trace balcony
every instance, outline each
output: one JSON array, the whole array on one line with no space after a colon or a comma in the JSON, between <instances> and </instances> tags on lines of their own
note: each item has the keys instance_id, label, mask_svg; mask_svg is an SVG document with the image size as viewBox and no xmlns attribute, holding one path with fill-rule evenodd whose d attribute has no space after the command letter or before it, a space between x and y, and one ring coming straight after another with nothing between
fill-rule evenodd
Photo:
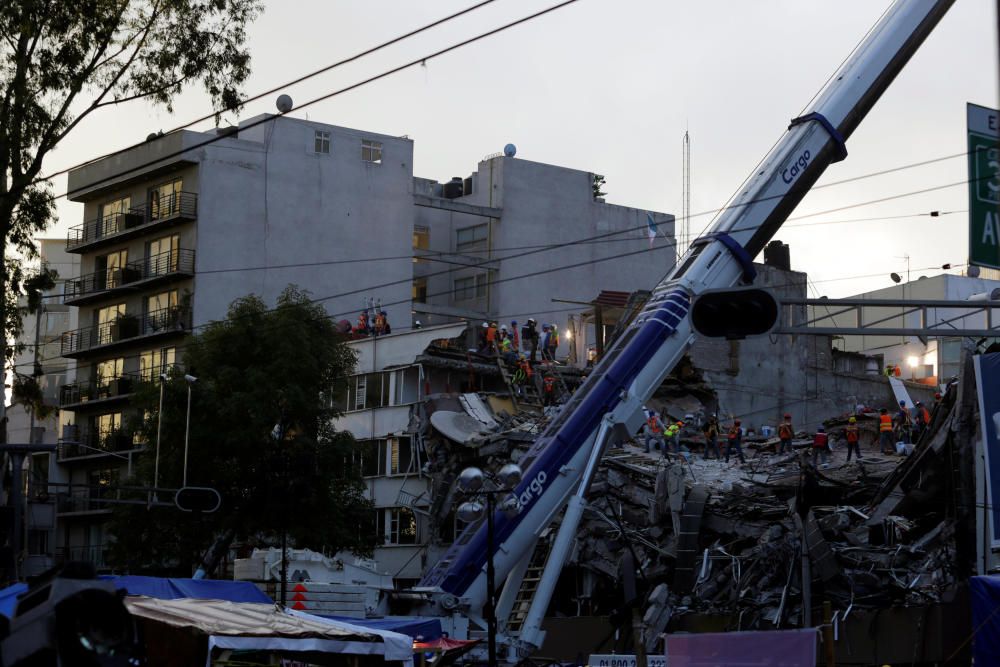
<instances>
[{"instance_id":1,"label":"balcony","mask_svg":"<svg viewBox=\"0 0 1000 667\"><path fill-rule=\"evenodd\" d=\"M124 374L111 378L103 378L99 381L76 382L72 384L64 385L60 388L59 405L60 409L76 410L87 407L104 407L108 405L125 399L134 392L141 380L139 376L134 374Z\"/></svg>"},{"instance_id":2,"label":"balcony","mask_svg":"<svg viewBox=\"0 0 1000 667\"><path fill-rule=\"evenodd\" d=\"M149 312L140 317L131 314L127 314L111 322L66 332L61 337L61 356L69 358L78 358L92 351L106 351L130 342L184 333L191 330L191 306L177 306Z\"/></svg>"},{"instance_id":3,"label":"balcony","mask_svg":"<svg viewBox=\"0 0 1000 667\"><path fill-rule=\"evenodd\" d=\"M62 462L77 459L89 458L110 457L126 461L131 457L124 452L130 452L141 449L143 445L135 443L132 433L122 430L116 430L104 433L92 431L84 431L72 440L68 439L60 441L57 446L57 461Z\"/></svg>"},{"instance_id":4,"label":"balcony","mask_svg":"<svg viewBox=\"0 0 1000 667\"><path fill-rule=\"evenodd\" d=\"M127 263L125 267L96 272L68 280L64 284L64 303L77 306L101 300L115 294L147 288L174 280L189 278L194 275L195 255L193 250L181 249L156 254L146 258Z\"/></svg>"},{"instance_id":5,"label":"balcony","mask_svg":"<svg viewBox=\"0 0 1000 667\"><path fill-rule=\"evenodd\" d=\"M67 252L84 253L114 243L145 234L155 228L165 227L197 219L197 195L189 192L179 192L122 212L112 213L71 228L68 233L66 247Z\"/></svg>"}]
</instances>

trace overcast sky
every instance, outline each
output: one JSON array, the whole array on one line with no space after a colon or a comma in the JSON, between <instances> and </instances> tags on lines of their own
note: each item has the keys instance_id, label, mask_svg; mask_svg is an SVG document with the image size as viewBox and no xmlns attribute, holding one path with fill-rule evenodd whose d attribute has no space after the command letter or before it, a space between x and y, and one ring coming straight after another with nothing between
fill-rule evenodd
<instances>
[{"instance_id":1,"label":"overcast sky","mask_svg":"<svg viewBox=\"0 0 1000 667\"><path fill-rule=\"evenodd\" d=\"M621 1L579 0L565 8L412 69L292 114L334 124L411 137L415 142L415 175L442 180L471 173L479 160L513 142L522 158L605 174L609 202L673 213L681 218L681 142L686 128L692 141L692 229L698 231L711 220L702 213L721 206L889 4L882 0L777 0ZM996 108L998 87L995 3L988 0L959 0L848 142L850 157L829 169L820 184L965 152L966 101ZM808 272L818 294L842 296L889 285L888 272L905 273L907 253L916 278L945 263L964 263L967 255L967 191L964 185L791 221L776 237L790 244L793 268ZM471 0L271 1L249 32L254 71L245 88L248 95L264 90L475 3ZM498 0L474 13L369 57L286 90L298 104L553 4L555 0ZM210 111L202 90L191 88L176 102L174 112L138 104L113 108L81 125L45 164L50 172L137 142L153 130L167 130ZM792 217L966 180L965 155L929 165L812 191ZM60 202L60 222L46 236L63 236L67 227L81 223L82 206ZM275 110L272 97L248 105L241 118ZM961 212L934 218L916 215L933 210ZM56 181L56 192L65 192L65 178Z\"/></svg>"}]
</instances>

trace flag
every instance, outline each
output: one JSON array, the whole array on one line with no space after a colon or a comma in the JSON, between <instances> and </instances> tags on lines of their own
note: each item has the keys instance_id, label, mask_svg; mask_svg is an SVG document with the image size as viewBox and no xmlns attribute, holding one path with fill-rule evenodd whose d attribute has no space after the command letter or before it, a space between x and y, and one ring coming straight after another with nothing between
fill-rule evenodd
<instances>
[{"instance_id":1,"label":"flag","mask_svg":"<svg viewBox=\"0 0 1000 667\"><path fill-rule=\"evenodd\" d=\"M656 225L653 220L653 217L651 213L647 213L647 219L648 235L650 247L651 249L657 236L657 229Z\"/></svg>"}]
</instances>

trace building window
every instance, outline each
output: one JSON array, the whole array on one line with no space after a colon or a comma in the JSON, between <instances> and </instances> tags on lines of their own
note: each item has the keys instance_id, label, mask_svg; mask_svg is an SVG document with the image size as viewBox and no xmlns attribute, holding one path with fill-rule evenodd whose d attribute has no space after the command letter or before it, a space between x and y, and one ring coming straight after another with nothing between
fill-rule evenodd
<instances>
[{"instance_id":1,"label":"building window","mask_svg":"<svg viewBox=\"0 0 1000 667\"><path fill-rule=\"evenodd\" d=\"M362 158L365 162L377 164L381 164L382 158L382 143L377 141L369 140L362 140Z\"/></svg>"},{"instance_id":2,"label":"building window","mask_svg":"<svg viewBox=\"0 0 1000 667\"><path fill-rule=\"evenodd\" d=\"M29 555L49 555L49 534L48 530L38 529L31 529L29 528L27 532L27 550Z\"/></svg>"},{"instance_id":3,"label":"building window","mask_svg":"<svg viewBox=\"0 0 1000 667\"><path fill-rule=\"evenodd\" d=\"M406 437L404 438L392 438L388 439L388 457L390 466L389 475L402 475L411 472L411 468L413 461L411 442L410 438Z\"/></svg>"},{"instance_id":4,"label":"building window","mask_svg":"<svg viewBox=\"0 0 1000 667\"><path fill-rule=\"evenodd\" d=\"M376 509L376 529L384 544L395 545L407 545L416 544L417 538L416 521L414 513L407 507Z\"/></svg>"},{"instance_id":5,"label":"building window","mask_svg":"<svg viewBox=\"0 0 1000 667\"><path fill-rule=\"evenodd\" d=\"M413 263L426 262L427 260L419 256L429 250L429 229L425 226L414 226L412 246L414 251Z\"/></svg>"},{"instance_id":6,"label":"building window","mask_svg":"<svg viewBox=\"0 0 1000 667\"><path fill-rule=\"evenodd\" d=\"M488 225L483 224L456 230L456 252L463 252L483 250L487 249L488 231Z\"/></svg>"},{"instance_id":7,"label":"building window","mask_svg":"<svg viewBox=\"0 0 1000 667\"><path fill-rule=\"evenodd\" d=\"M121 377L123 374L124 358L116 358L98 362L95 367L95 380L97 385L103 388L111 381Z\"/></svg>"},{"instance_id":8,"label":"building window","mask_svg":"<svg viewBox=\"0 0 1000 667\"><path fill-rule=\"evenodd\" d=\"M384 454L385 448L385 440L367 440L358 442L353 454L354 464L363 477L370 477L383 476L385 472Z\"/></svg>"},{"instance_id":9,"label":"building window","mask_svg":"<svg viewBox=\"0 0 1000 667\"><path fill-rule=\"evenodd\" d=\"M98 344L107 344L119 339L122 332L118 332L118 336L113 337L112 333L112 329L118 319L126 314L126 303L120 303L103 307L96 311L97 329Z\"/></svg>"},{"instance_id":10,"label":"building window","mask_svg":"<svg viewBox=\"0 0 1000 667\"><path fill-rule=\"evenodd\" d=\"M155 381L160 374L165 373L175 365L176 355L176 347L165 347L141 352L139 357L140 375L141 380L147 382Z\"/></svg>"},{"instance_id":11,"label":"building window","mask_svg":"<svg viewBox=\"0 0 1000 667\"><path fill-rule=\"evenodd\" d=\"M475 277L467 277L454 280L454 299L457 301L469 300L475 298Z\"/></svg>"},{"instance_id":12,"label":"building window","mask_svg":"<svg viewBox=\"0 0 1000 667\"><path fill-rule=\"evenodd\" d=\"M402 405L414 403L420 400L420 366L412 366L394 371L395 375L393 405Z\"/></svg>"},{"instance_id":13,"label":"building window","mask_svg":"<svg viewBox=\"0 0 1000 667\"><path fill-rule=\"evenodd\" d=\"M123 284L122 275L127 262L127 250L123 249L97 258L95 263L96 273L96 277L95 285L96 289L113 289Z\"/></svg>"},{"instance_id":14,"label":"building window","mask_svg":"<svg viewBox=\"0 0 1000 667\"><path fill-rule=\"evenodd\" d=\"M426 303L427 297L427 282L426 278L415 278L412 283L411 299L416 303Z\"/></svg>"},{"instance_id":15,"label":"building window","mask_svg":"<svg viewBox=\"0 0 1000 667\"><path fill-rule=\"evenodd\" d=\"M176 179L160 185L150 190L149 196L150 200L150 218L153 220L170 217L180 212L180 195L182 191L183 183L182 179Z\"/></svg>"},{"instance_id":16,"label":"building window","mask_svg":"<svg viewBox=\"0 0 1000 667\"><path fill-rule=\"evenodd\" d=\"M100 217L100 231L102 236L115 233L123 229L122 218L129 210L131 203L130 197L123 197L116 200L106 203L101 206Z\"/></svg>"},{"instance_id":17,"label":"building window","mask_svg":"<svg viewBox=\"0 0 1000 667\"><path fill-rule=\"evenodd\" d=\"M348 410L357 410L378 408L389 405L389 379L386 373L372 373L354 376L349 381L348 394L346 404Z\"/></svg>"},{"instance_id":18,"label":"building window","mask_svg":"<svg viewBox=\"0 0 1000 667\"><path fill-rule=\"evenodd\" d=\"M316 130L314 137L314 152L318 154L330 154L330 132Z\"/></svg>"},{"instance_id":19,"label":"building window","mask_svg":"<svg viewBox=\"0 0 1000 667\"><path fill-rule=\"evenodd\" d=\"M155 277L178 271L179 249L179 234L173 234L150 241L147 245L146 270L145 277Z\"/></svg>"}]
</instances>

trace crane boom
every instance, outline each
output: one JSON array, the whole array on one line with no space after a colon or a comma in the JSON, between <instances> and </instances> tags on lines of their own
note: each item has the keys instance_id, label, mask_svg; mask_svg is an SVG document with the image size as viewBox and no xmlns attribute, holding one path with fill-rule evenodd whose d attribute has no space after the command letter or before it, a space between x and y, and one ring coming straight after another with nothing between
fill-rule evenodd
<instances>
[{"instance_id":1,"label":"crane boom","mask_svg":"<svg viewBox=\"0 0 1000 667\"><path fill-rule=\"evenodd\" d=\"M519 462L526 474L515 491L521 510L514 516L496 512L493 554L488 553L485 521L468 526L441 560L424 575L419 588L435 592L445 609L463 609L471 619L480 619L486 599L486 561L492 556L498 581L504 579L530 554L540 534L563 509L567 509L519 638L528 645L539 647L544 633L539 629L557 578L571 548L592 476L609 441L634 435L644 422L643 406L694 341L689 313L693 300L702 292L754 281L753 260L829 165L847 157L845 142L955 0L896 0L820 93L808 113L792 120L786 132L712 224L711 231L696 240L676 267L657 285L644 309L595 367L590 375Z\"/></svg>"}]
</instances>

